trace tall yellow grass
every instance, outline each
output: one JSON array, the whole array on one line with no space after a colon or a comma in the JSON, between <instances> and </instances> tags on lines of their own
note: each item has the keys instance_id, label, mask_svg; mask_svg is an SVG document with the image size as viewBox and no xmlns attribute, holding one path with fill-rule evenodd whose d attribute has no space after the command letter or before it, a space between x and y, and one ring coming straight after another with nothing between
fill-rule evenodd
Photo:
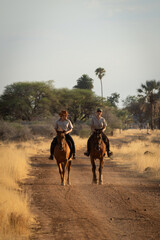
<instances>
[{"instance_id":1,"label":"tall yellow grass","mask_svg":"<svg viewBox=\"0 0 160 240\"><path fill-rule=\"evenodd\" d=\"M29 200L27 196L23 193L19 187L18 182L22 182L26 178L30 168L29 165L29 157L36 155L40 155L49 156L50 146L51 140L48 140L42 137L40 137L35 140L21 143L14 143L6 144L0 143L0 205L0 240L11 239L19 239L17 235L21 236L24 235L22 239L27 239L29 234L29 226L33 220L32 215L29 208ZM77 150L81 149L84 145L86 146L86 139L82 139L77 136L73 136L76 146Z\"/></svg>"},{"instance_id":2,"label":"tall yellow grass","mask_svg":"<svg viewBox=\"0 0 160 240\"><path fill-rule=\"evenodd\" d=\"M143 173L150 172L150 176L154 177L155 178L159 178L160 176L160 149L159 151L160 143L160 131L156 130L154 131L150 131L150 135L149 133L148 135L146 130L128 130L124 131L120 134L116 134L116 136L112 137L113 141L113 143L116 138L118 144L112 146L112 149L114 153L114 158L118 163L122 164L126 164L136 171Z\"/></svg>"},{"instance_id":3,"label":"tall yellow grass","mask_svg":"<svg viewBox=\"0 0 160 240\"><path fill-rule=\"evenodd\" d=\"M43 155L47 156L48 155L49 157L50 151L50 146L52 139L46 139L42 137L38 137L35 141L30 141L23 143L23 145L21 147L25 148L25 153L26 151L27 156L39 155ZM87 139L85 138L81 138L78 136L74 136L76 135L72 136L75 143L76 149L76 151L82 149L80 148L86 147L87 141Z\"/></svg>"},{"instance_id":4,"label":"tall yellow grass","mask_svg":"<svg viewBox=\"0 0 160 240\"><path fill-rule=\"evenodd\" d=\"M33 220L32 215L29 209L29 198L23 193L19 187L18 182L21 182L28 177L28 173L30 169L29 162L29 157L36 155L43 155L47 157L49 156L50 143L52 139L48 140L42 138L38 138L35 140L26 142L19 144L6 144L0 143L0 214L0 240L28 239L28 229ZM146 130L129 130L121 132L118 130L113 137L109 137L111 141L111 149L114 153L113 157L116 162L120 164L126 164L132 168L140 172L144 172L148 168L154 169L154 177L160 177L160 153L159 149L160 141L160 131L155 131L148 134ZM82 139L77 136L73 136L77 151L85 147L86 149L87 139ZM144 154L147 150L150 154ZM18 236L23 236L23 238L19 238Z\"/></svg>"},{"instance_id":5,"label":"tall yellow grass","mask_svg":"<svg viewBox=\"0 0 160 240\"><path fill-rule=\"evenodd\" d=\"M29 169L28 159L25 153L24 149L17 149L16 144L5 145L1 143L0 148L0 207L0 239L18 239L18 236L23 235L27 238L28 234L28 227L32 220L31 214L29 209L28 202L29 202L27 196L21 191L17 182L22 180L26 178L28 173Z\"/></svg>"}]
</instances>

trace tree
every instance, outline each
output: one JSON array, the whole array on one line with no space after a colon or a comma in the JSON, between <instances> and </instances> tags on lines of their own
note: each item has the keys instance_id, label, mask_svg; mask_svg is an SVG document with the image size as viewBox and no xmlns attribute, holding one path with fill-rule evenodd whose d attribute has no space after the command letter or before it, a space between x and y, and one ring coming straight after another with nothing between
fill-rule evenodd
<instances>
[{"instance_id":1,"label":"tree","mask_svg":"<svg viewBox=\"0 0 160 240\"><path fill-rule=\"evenodd\" d=\"M133 122L140 126L143 124L147 124L150 120L150 115L149 104L145 102L143 98L139 98L138 96L127 96L125 100L123 101L124 109L122 110L127 110L131 116L132 114Z\"/></svg>"},{"instance_id":2,"label":"tree","mask_svg":"<svg viewBox=\"0 0 160 240\"><path fill-rule=\"evenodd\" d=\"M121 127L124 129L128 128L130 124L132 124L134 121L132 114L126 109L120 109L122 110L118 110L117 115L118 119L120 119L122 123Z\"/></svg>"},{"instance_id":3,"label":"tree","mask_svg":"<svg viewBox=\"0 0 160 240\"><path fill-rule=\"evenodd\" d=\"M103 100L103 89L102 78L104 77L105 73L106 72L104 68L99 68L101 67L97 68L95 71L96 76L97 75L100 80L101 86L101 96Z\"/></svg>"},{"instance_id":4,"label":"tree","mask_svg":"<svg viewBox=\"0 0 160 240\"><path fill-rule=\"evenodd\" d=\"M100 107L100 98L95 95L92 91L84 89L71 89L73 90L65 89L59 89L57 90L56 91L56 95L58 100L57 105L59 109L59 112L61 109L65 109L68 110L70 119L73 121L71 122L83 121L87 120L92 113L96 111L95 110L99 105Z\"/></svg>"},{"instance_id":5,"label":"tree","mask_svg":"<svg viewBox=\"0 0 160 240\"><path fill-rule=\"evenodd\" d=\"M141 88L137 90L139 94L138 97L143 101L144 105L143 104L143 109L145 109L144 107L149 104L150 108L150 125L152 130L153 130L155 126L154 125L155 116L156 112L155 110L156 108L158 98L159 100L160 90L160 81L152 80L148 81L147 80L145 84L141 84Z\"/></svg>"},{"instance_id":6,"label":"tree","mask_svg":"<svg viewBox=\"0 0 160 240\"><path fill-rule=\"evenodd\" d=\"M83 74L77 81L77 85L74 86L74 88L85 89L92 90L93 88L93 79L88 76L89 75Z\"/></svg>"},{"instance_id":7,"label":"tree","mask_svg":"<svg viewBox=\"0 0 160 240\"><path fill-rule=\"evenodd\" d=\"M110 97L107 97L107 101L112 105L110 106L117 107L117 105L119 102L120 94L119 94L115 92L116 93L112 93Z\"/></svg>"},{"instance_id":8,"label":"tree","mask_svg":"<svg viewBox=\"0 0 160 240\"><path fill-rule=\"evenodd\" d=\"M3 119L15 120L19 119L26 120L31 120L35 118L38 118L42 116L46 116L50 115L50 111L51 103L53 100L53 95L52 93L54 88L50 80L47 82L19 82L6 86L4 93L1 95L0 100L0 113L3 117Z\"/></svg>"},{"instance_id":9,"label":"tree","mask_svg":"<svg viewBox=\"0 0 160 240\"><path fill-rule=\"evenodd\" d=\"M103 115L107 122L107 127L106 131L108 132L112 132L115 129L122 128L122 123L120 117L118 117L117 112L113 110L113 108L109 106L105 106L104 108L103 106Z\"/></svg>"}]
</instances>

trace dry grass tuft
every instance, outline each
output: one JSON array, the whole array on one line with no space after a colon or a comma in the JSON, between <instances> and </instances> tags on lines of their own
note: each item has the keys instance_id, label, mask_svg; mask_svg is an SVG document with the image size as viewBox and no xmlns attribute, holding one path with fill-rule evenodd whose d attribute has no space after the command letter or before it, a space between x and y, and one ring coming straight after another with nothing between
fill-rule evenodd
<instances>
[{"instance_id":1,"label":"dry grass tuft","mask_svg":"<svg viewBox=\"0 0 160 240\"><path fill-rule=\"evenodd\" d=\"M119 136L117 133L117 136L112 138L113 142L118 139L118 144L112 145L112 149L114 153L114 158L117 162L121 164L125 164L129 166L133 169L138 171L139 172L147 174L147 175L155 178L159 178L160 176L160 153L159 149L160 143L160 131L156 130L156 131L149 132L151 133L147 135L146 130L128 130L123 132Z\"/></svg>"},{"instance_id":2,"label":"dry grass tuft","mask_svg":"<svg viewBox=\"0 0 160 240\"><path fill-rule=\"evenodd\" d=\"M0 227L1 225L0 232L0 239L18 239L20 235L24 235L24 239L27 239L29 232L29 226L33 220L32 216L29 210L29 202L27 196L21 191L17 182L21 181L26 178L28 173L29 169L28 159L24 150L25 149L17 149L16 145L12 143L13 144L2 144L1 142L0 149L0 181Z\"/></svg>"},{"instance_id":3,"label":"dry grass tuft","mask_svg":"<svg viewBox=\"0 0 160 240\"><path fill-rule=\"evenodd\" d=\"M73 136L73 138L75 142L76 150L80 150L85 147L86 149L87 143L87 138L81 138L78 136Z\"/></svg>"}]
</instances>

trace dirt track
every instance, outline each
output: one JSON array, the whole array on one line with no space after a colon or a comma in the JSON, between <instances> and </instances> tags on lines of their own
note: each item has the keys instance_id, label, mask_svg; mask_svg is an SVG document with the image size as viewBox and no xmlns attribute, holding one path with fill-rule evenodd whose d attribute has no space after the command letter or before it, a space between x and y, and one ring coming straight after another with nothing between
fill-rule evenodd
<instances>
[{"instance_id":1,"label":"dirt track","mask_svg":"<svg viewBox=\"0 0 160 240\"><path fill-rule=\"evenodd\" d=\"M92 175L90 162L89 158L83 156L83 151L77 153L77 159L73 161L71 172L71 178L72 186L60 186L60 178L55 160L51 161L46 158L49 156L37 156L32 158L32 170L31 175L36 177L28 179L24 187L31 196L31 204L32 210L36 215L38 223L37 227L33 231L31 239L42 240L83 240L87 239L112 240L160 240L160 186L158 182L149 181L145 178L130 170L124 167L116 165L116 162L107 158L105 160L103 175L104 185L91 185Z\"/></svg>"}]
</instances>

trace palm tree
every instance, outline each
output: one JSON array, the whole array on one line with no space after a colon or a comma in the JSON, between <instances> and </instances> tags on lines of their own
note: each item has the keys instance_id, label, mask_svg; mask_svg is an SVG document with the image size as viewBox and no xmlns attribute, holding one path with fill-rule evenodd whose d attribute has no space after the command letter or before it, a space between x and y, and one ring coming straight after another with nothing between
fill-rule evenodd
<instances>
[{"instance_id":1,"label":"palm tree","mask_svg":"<svg viewBox=\"0 0 160 240\"><path fill-rule=\"evenodd\" d=\"M104 68L99 68L101 67L97 68L95 71L96 76L97 75L100 80L101 86L101 96L103 100L103 91L102 78L104 77L105 73L106 72Z\"/></svg>"},{"instance_id":2,"label":"palm tree","mask_svg":"<svg viewBox=\"0 0 160 240\"><path fill-rule=\"evenodd\" d=\"M144 104L143 106L149 103L150 105L150 109L151 123L151 127L152 131L154 128L154 124L155 110L157 103L158 98L159 100L160 88L160 81L152 80L148 81L146 81L146 84L141 84L141 88L137 90L140 94L138 96L143 100Z\"/></svg>"}]
</instances>

